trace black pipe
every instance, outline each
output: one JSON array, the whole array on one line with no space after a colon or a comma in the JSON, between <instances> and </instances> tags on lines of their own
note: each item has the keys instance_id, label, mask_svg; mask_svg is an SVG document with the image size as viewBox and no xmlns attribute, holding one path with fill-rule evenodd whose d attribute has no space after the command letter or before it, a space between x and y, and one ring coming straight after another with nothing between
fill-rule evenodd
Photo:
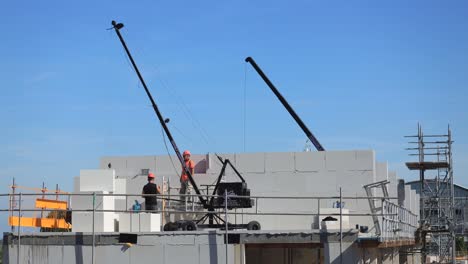
<instances>
[{"instance_id":1,"label":"black pipe","mask_svg":"<svg viewBox=\"0 0 468 264\"><path fill-rule=\"evenodd\" d=\"M245 61L250 63L257 72L273 92L277 97L286 109L294 119L304 132L309 139L314 145L318 151L323 151L325 150L318 140L316 138L303 122L286 100L276 88L273 84L263 72L256 63L251 57L246 57Z\"/></svg>"},{"instance_id":2,"label":"black pipe","mask_svg":"<svg viewBox=\"0 0 468 264\"><path fill-rule=\"evenodd\" d=\"M135 62L132 57L128 48L122 36L121 35L119 30L125 26L121 23L118 23L112 20L112 25L124 48L143 86L147 95L151 102L154 110L168 138L178 158L194 189L197 194L200 201L206 208L207 203L201 194L194 180L190 171L185 164L185 162L166 124L164 119L157 106L151 94L148 89L146 84Z\"/></svg>"}]
</instances>

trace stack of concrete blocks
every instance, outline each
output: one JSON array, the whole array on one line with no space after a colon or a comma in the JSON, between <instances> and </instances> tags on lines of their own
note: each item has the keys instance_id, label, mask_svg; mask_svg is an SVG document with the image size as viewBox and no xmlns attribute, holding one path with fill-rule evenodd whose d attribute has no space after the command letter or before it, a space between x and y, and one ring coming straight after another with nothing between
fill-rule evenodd
<instances>
[{"instance_id":1,"label":"stack of concrete blocks","mask_svg":"<svg viewBox=\"0 0 468 264\"><path fill-rule=\"evenodd\" d=\"M119 222L119 232L159 232L161 227L161 218L160 214L150 213L120 213Z\"/></svg>"},{"instance_id":2,"label":"stack of concrete blocks","mask_svg":"<svg viewBox=\"0 0 468 264\"><path fill-rule=\"evenodd\" d=\"M80 176L74 180L75 183L74 192L81 195L73 195L71 199L71 205L73 210L77 210L72 212L72 232L92 232L93 215L92 211L83 212L78 210L93 210L93 193L97 194L94 203L94 207L97 211L104 210L113 211L115 203L113 196L103 196L114 192L115 184L115 170L80 170ZM94 230L97 232L115 232L115 212L94 212Z\"/></svg>"}]
</instances>

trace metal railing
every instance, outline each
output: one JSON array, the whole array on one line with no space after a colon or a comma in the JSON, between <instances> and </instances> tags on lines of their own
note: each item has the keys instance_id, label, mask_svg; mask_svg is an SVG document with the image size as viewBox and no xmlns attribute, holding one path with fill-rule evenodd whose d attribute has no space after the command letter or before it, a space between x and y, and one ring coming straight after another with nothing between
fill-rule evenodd
<instances>
[{"instance_id":1,"label":"metal railing","mask_svg":"<svg viewBox=\"0 0 468 264\"><path fill-rule=\"evenodd\" d=\"M368 201L370 197L342 196L340 191L340 196L241 196L225 194L224 196L212 195L204 195L204 198L221 197L226 201L231 198L249 198L255 201L253 208L238 210L228 210L227 206L221 209L216 209L216 213L223 215L227 219L225 231L228 235L227 221L237 221L237 215L245 216L298 217L315 217L312 222L316 223L316 227L320 229L319 216L331 216L339 219L340 246L343 235L343 217L369 217L369 224L373 223L370 218L377 216L381 223L381 236L369 235L381 241L401 239L413 239L418 223L417 215L391 201L398 198L380 197L372 197L372 199L381 201L381 211L377 214L369 213L369 209L349 209L348 213L343 213L344 205L354 200L363 200ZM68 208L71 213L92 212L92 226L91 230L93 241L92 259L94 264L95 230L95 219L97 213L136 213L141 212L160 213L162 222L167 217L173 214L184 214L199 215L206 214L206 210L196 202L197 195L189 194L179 194L175 195L163 194L150 195L134 194L110 194L94 192L90 193L62 193L58 195L54 193L22 193L0 194L0 198L8 198L10 202L9 209L0 209L0 213L8 211L10 216L17 214L19 221L17 231L18 245L21 245L21 217L28 212L37 212L58 211L54 209L32 208L25 207L24 198L43 198L49 196L53 196L57 199L64 197L66 201L73 201L73 197L81 196L90 197L89 208L81 209ZM136 211L129 208L129 198L140 197L155 196L162 201L168 201L173 204L176 200L185 205L179 208L172 206L163 206L155 210L140 210ZM267 210L263 209L260 205L264 206L266 200L286 200L296 205L301 201L305 201L304 208L295 211L284 205L283 209ZM107 209L95 203L99 198L110 197L125 200L125 209ZM323 213L320 208L333 208L335 206L335 213ZM349 221L346 229L350 229L352 221ZM18 251L18 261L20 252ZM187 206L189 202L191 206Z\"/></svg>"}]
</instances>

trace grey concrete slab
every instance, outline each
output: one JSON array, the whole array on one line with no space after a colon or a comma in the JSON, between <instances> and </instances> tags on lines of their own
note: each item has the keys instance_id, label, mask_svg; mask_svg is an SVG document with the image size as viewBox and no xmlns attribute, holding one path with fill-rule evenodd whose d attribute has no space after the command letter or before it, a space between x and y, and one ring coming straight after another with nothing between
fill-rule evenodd
<instances>
[{"instance_id":1,"label":"grey concrete slab","mask_svg":"<svg viewBox=\"0 0 468 264\"><path fill-rule=\"evenodd\" d=\"M236 154L236 162L237 168L240 172L255 173L264 173L265 171L265 153L245 153L243 154Z\"/></svg>"},{"instance_id":2,"label":"grey concrete slab","mask_svg":"<svg viewBox=\"0 0 468 264\"><path fill-rule=\"evenodd\" d=\"M293 172L295 169L295 156L293 152L288 152L286 153L266 153L265 156L265 168L266 172Z\"/></svg>"},{"instance_id":3,"label":"grey concrete slab","mask_svg":"<svg viewBox=\"0 0 468 264\"><path fill-rule=\"evenodd\" d=\"M130 157L127 157L127 169L134 169L138 171L141 171L141 169L148 169L151 171L149 172L157 173L156 161L156 157L154 156L134 156Z\"/></svg>"},{"instance_id":4,"label":"grey concrete slab","mask_svg":"<svg viewBox=\"0 0 468 264\"><path fill-rule=\"evenodd\" d=\"M113 192L115 187L115 170L101 169L96 170L80 170L80 191L102 191Z\"/></svg>"},{"instance_id":5,"label":"grey concrete slab","mask_svg":"<svg viewBox=\"0 0 468 264\"><path fill-rule=\"evenodd\" d=\"M130 259L129 263L165 263L164 260L165 253L164 250L164 245L162 244L154 244L156 245L146 246L133 246L127 249Z\"/></svg>"},{"instance_id":6,"label":"grey concrete slab","mask_svg":"<svg viewBox=\"0 0 468 264\"><path fill-rule=\"evenodd\" d=\"M167 175L180 174L181 170L181 165L177 157L174 155L169 156L165 155L166 156L156 156L155 159L155 173L158 175Z\"/></svg>"},{"instance_id":7,"label":"grey concrete slab","mask_svg":"<svg viewBox=\"0 0 468 264\"><path fill-rule=\"evenodd\" d=\"M130 260L130 255L132 247L125 251L125 246L117 246L111 245L109 246L97 246L95 249L95 263L103 263L122 264L126 264L131 263ZM144 258L143 256L140 257Z\"/></svg>"},{"instance_id":8,"label":"grey concrete slab","mask_svg":"<svg viewBox=\"0 0 468 264\"><path fill-rule=\"evenodd\" d=\"M192 245L188 245L184 244L180 245L174 244L166 244L165 246L164 263L192 263L196 261L197 257L199 254L199 250L198 246Z\"/></svg>"},{"instance_id":9,"label":"grey concrete slab","mask_svg":"<svg viewBox=\"0 0 468 264\"><path fill-rule=\"evenodd\" d=\"M207 173L210 174L219 174L222 167L222 164L214 153L208 153L207 156ZM219 156L224 159L229 159L229 160L233 165L237 167L236 158L235 154L228 154L224 153L220 154L218 153ZM233 173L232 171L228 171L227 173Z\"/></svg>"},{"instance_id":10,"label":"grey concrete slab","mask_svg":"<svg viewBox=\"0 0 468 264\"><path fill-rule=\"evenodd\" d=\"M325 162L325 152L296 152L294 153L295 159L295 170L299 171L300 172L312 172L323 171L326 169Z\"/></svg>"}]
</instances>

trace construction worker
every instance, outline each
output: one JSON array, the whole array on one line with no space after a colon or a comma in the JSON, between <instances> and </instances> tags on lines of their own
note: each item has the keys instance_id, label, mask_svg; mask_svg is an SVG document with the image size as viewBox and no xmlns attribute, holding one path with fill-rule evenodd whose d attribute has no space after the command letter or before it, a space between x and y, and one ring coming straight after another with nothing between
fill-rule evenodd
<instances>
[{"instance_id":1,"label":"construction worker","mask_svg":"<svg viewBox=\"0 0 468 264\"><path fill-rule=\"evenodd\" d=\"M181 175L180 180L181 185L179 193L182 194L186 194L188 193L189 181L188 175L186 173L183 167L182 166L182 171ZM195 164L194 163L190 158L191 154L190 151L186 150L183 152L183 156L185 164L185 165L190 172L190 173L193 177ZM181 197L183 201L184 199L185 201L185 197Z\"/></svg>"},{"instance_id":2,"label":"construction worker","mask_svg":"<svg viewBox=\"0 0 468 264\"><path fill-rule=\"evenodd\" d=\"M157 210L157 197L155 196L146 196L144 195L150 194L154 195L157 194L161 194L160 186L158 186L154 183L155 181L155 176L153 173L149 173L148 176L148 182L143 188L142 193L142 197L144 197L145 201L145 210Z\"/></svg>"}]
</instances>

